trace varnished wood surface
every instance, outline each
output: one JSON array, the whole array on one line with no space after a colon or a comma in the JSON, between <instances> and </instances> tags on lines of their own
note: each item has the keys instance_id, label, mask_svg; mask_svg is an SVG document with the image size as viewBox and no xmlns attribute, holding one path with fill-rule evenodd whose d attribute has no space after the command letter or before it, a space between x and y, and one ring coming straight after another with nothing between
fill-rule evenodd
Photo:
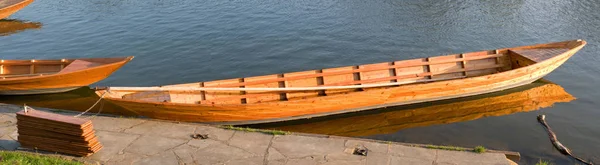
<instances>
[{"instance_id":1,"label":"varnished wood surface","mask_svg":"<svg viewBox=\"0 0 600 165\"><path fill-rule=\"evenodd\" d=\"M14 13L30 4L34 0L0 0L0 20L5 18L9 16Z\"/></svg>"},{"instance_id":2,"label":"varnished wood surface","mask_svg":"<svg viewBox=\"0 0 600 165\"><path fill-rule=\"evenodd\" d=\"M85 86L104 79L131 60L134 57L125 57L121 58L100 58L78 59L44 60L0 60L0 94L6 95L27 93L29 94L44 93L45 90L52 91L65 88L70 89L75 89L79 87ZM69 69L71 64L77 64L77 61L84 61L82 65L77 66L73 69Z\"/></svg>"},{"instance_id":3,"label":"varnished wood surface","mask_svg":"<svg viewBox=\"0 0 600 165\"><path fill-rule=\"evenodd\" d=\"M546 80L540 80L531 84L501 92L444 101L433 102L410 106L411 105L379 109L369 112L318 118L320 119L310 119L303 121L292 121L285 123L278 123L260 126L261 125L254 126L260 128L289 131L344 136L368 136L372 135L393 133L403 129L468 121L487 117L498 116L502 116L516 113L533 111L552 106L554 104L562 102L569 102L576 99L560 86Z\"/></svg>"},{"instance_id":4,"label":"varnished wood surface","mask_svg":"<svg viewBox=\"0 0 600 165\"><path fill-rule=\"evenodd\" d=\"M409 104L462 97L498 91L528 84L544 76L560 66L585 45L585 40L569 41L467 53L409 60L337 68L254 77L174 85L166 87L269 87L273 88L294 86L299 87L324 86L328 84L352 84L385 83L404 80L467 77L461 79L387 87L367 88L356 90L330 90L295 92L260 92L222 91L169 91L154 93L127 91L113 91L106 95L106 100L143 116L160 119L214 123L221 124L240 124L270 122L306 118L365 110L376 108ZM564 53L555 51L553 57L537 62L527 54L522 55L515 51L534 50L557 49L565 49ZM97 91L99 95L106 91Z\"/></svg>"}]
</instances>

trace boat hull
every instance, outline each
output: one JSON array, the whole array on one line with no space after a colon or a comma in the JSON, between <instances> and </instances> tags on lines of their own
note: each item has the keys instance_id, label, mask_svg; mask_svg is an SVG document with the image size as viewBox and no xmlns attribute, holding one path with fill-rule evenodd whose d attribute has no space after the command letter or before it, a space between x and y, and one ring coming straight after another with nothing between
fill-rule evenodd
<instances>
[{"instance_id":1,"label":"boat hull","mask_svg":"<svg viewBox=\"0 0 600 165\"><path fill-rule=\"evenodd\" d=\"M0 95L23 95L42 94L59 93L71 91L81 87L67 87L65 88L57 88L39 89L21 90L8 90L0 91Z\"/></svg>"},{"instance_id":2,"label":"boat hull","mask_svg":"<svg viewBox=\"0 0 600 165\"><path fill-rule=\"evenodd\" d=\"M11 5L1 8L0 9L0 20L5 18L20 10L28 5L34 1L32 0L24 0L24 1L16 3L16 4Z\"/></svg>"},{"instance_id":3,"label":"boat hull","mask_svg":"<svg viewBox=\"0 0 600 165\"><path fill-rule=\"evenodd\" d=\"M395 108L377 110L376 112L368 112L356 114L328 117L324 120L320 119L311 119L304 121L296 121L272 124L258 125L254 125L254 127L295 132L333 135L338 136L349 136L354 137L393 133L404 129L468 121L495 116L501 116L518 113L535 111L543 108L550 107L554 104L564 102L569 102L575 99L572 95L566 92L561 86L546 80L538 80L532 84L528 84L518 88L500 92L446 101L433 102L430 104L422 104L411 106L402 106Z\"/></svg>"},{"instance_id":4,"label":"boat hull","mask_svg":"<svg viewBox=\"0 0 600 165\"><path fill-rule=\"evenodd\" d=\"M377 88L344 94L285 101L244 104L194 104L149 102L112 98L105 98L109 101L146 117L170 120L232 125L265 123L301 119L360 111L386 107L457 98L499 91L516 87L531 83L547 75L565 62L585 44L537 63L503 72L488 75L436 82L404 85L393 87ZM99 90L98 94L103 93Z\"/></svg>"}]
</instances>

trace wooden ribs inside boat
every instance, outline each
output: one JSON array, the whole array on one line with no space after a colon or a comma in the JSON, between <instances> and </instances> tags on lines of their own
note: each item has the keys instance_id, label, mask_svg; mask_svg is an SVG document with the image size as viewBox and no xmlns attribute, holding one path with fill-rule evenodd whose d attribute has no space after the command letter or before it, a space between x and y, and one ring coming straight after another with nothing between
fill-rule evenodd
<instances>
[{"instance_id":1,"label":"wooden ribs inside boat","mask_svg":"<svg viewBox=\"0 0 600 165\"><path fill-rule=\"evenodd\" d=\"M102 65L102 63L86 61L84 60L72 60L62 59L60 60L13 60L9 61L1 60L0 63L0 78L3 79L22 77L27 77L49 75L60 73L64 73L71 72L91 67Z\"/></svg>"},{"instance_id":2,"label":"wooden ribs inside boat","mask_svg":"<svg viewBox=\"0 0 600 165\"><path fill-rule=\"evenodd\" d=\"M306 71L272 75L233 79L165 86L163 87L188 87L261 88L320 87L357 85L382 83L432 81L440 79L455 79L485 75L510 70L510 62L505 54L498 54L493 51L480 52L434 57L403 61L389 62L319 70ZM289 92L255 91L216 91L202 92L198 91L192 96L188 95L194 91L174 91L158 92L154 91L129 93L121 97L125 99L135 99L149 101L162 102L212 104L244 104L290 100L340 94L362 90L370 90L367 88L356 88L358 89L325 90Z\"/></svg>"},{"instance_id":3,"label":"wooden ribs inside boat","mask_svg":"<svg viewBox=\"0 0 600 165\"><path fill-rule=\"evenodd\" d=\"M18 142L20 143L22 147L62 153L79 156L88 156L100 150L102 147L94 133L92 122L89 120L40 111L26 107L26 109L17 113Z\"/></svg>"}]
</instances>

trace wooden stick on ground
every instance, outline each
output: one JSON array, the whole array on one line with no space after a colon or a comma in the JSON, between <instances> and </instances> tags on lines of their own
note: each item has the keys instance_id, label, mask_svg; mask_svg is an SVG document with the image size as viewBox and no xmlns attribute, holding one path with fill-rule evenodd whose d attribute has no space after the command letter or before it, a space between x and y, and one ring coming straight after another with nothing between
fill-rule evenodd
<instances>
[{"instance_id":1,"label":"wooden stick on ground","mask_svg":"<svg viewBox=\"0 0 600 165\"><path fill-rule=\"evenodd\" d=\"M570 156L575 159L585 164L592 165L594 164L591 162L586 161L581 158L577 157L573 155L572 154L571 150L566 147L559 142L555 134L546 122L545 119L545 115L539 115L538 114L537 119L544 127L547 131L550 139L555 148L559 150L562 154Z\"/></svg>"}]
</instances>

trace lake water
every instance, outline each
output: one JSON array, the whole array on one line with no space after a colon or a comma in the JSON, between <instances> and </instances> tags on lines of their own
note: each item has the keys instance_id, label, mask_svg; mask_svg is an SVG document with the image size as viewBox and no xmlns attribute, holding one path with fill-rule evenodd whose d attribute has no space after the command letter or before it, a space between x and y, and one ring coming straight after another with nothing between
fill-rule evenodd
<instances>
[{"instance_id":1,"label":"lake water","mask_svg":"<svg viewBox=\"0 0 600 165\"><path fill-rule=\"evenodd\" d=\"M54 0L35 2L8 18L34 23L33 28L7 32L0 31L0 59L54 59L58 58L136 56L133 61L105 80L93 85L112 86L142 86L171 84L241 77L398 60L575 39L585 39L589 44L557 70L545 77L578 99L533 111L502 114L491 114L468 120L460 120L387 130L374 134L356 136L391 141L472 147L482 145L492 149L519 151L523 156L521 163L532 164L540 159L549 160L556 164L571 164L575 162L553 149L543 129L535 119L537 114L544 114L561 141L579 156L600 163L600 112L597 108L600 99L598 56L600 36L600 3L593 0L576 0L446 1L423 1L419 2L387 0L360 1L356 0L296 0L288 1L252 0L240 1L206 0L202 1L180 0Z\"/></svg>"}]
</instances>

